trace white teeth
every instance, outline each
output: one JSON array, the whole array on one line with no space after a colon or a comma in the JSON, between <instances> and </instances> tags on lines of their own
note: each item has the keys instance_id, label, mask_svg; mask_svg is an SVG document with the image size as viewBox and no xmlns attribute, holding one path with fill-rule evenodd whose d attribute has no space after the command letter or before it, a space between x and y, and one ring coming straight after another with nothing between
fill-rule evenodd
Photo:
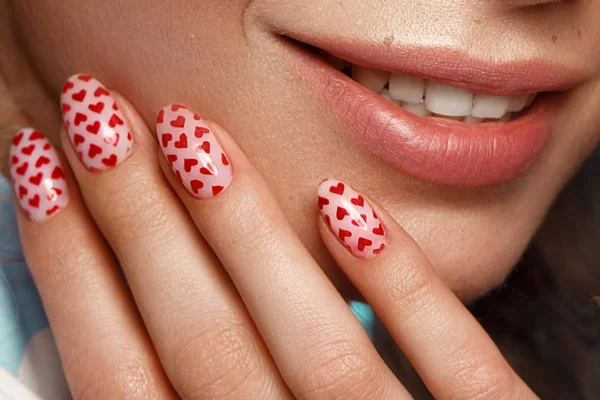
<instances>
[{"instance_id":1,"label":"white teeth","mask_svg":"<svg viewBox=\"0 0 600 400\"><path fill-rule=\"evenodd\" d=\"M509 104L511 100L509 96L499 96L484 94L476 94L474 97L474 103L471 111L471 115L478 118L500 118L507 112Z\"/></svg>"},{"instance_id":2,"label":"white teeth","mask_svg":"<svg viewBox=\"0 0 600 400\"><path fill-rule=\"evenodd\" d=\"M425 106L424 102L422 102L415 104L407 102L403 102L401 105L402 108L411 113L422 117L431 116L432 114Z\"/></svg>"},{"instance_id":3,"label":"white teeth","mask_svg":"<svg viewBox=\"0 0 600 400\"><path fill-rule=\"evenodd\" d=\"M511 101L508 108L507 112L519 112L525 108L527 104L529 98L529 94L522 94L524 95L512 96L511 97Z\"/></svg>"},{"instance_id":4,"label":"white teeth","mask_svg":"<svg viewBox=\"0 0 600 400\"><path fill-rule=\"evenodd\" d=\"M463 89L451 87L434 81L428 81L425 96L425 105L431 112L447 116L464 116L469 114L473 105L473 94Z\"/></svg>"},{"instance_id":5,"label":"white teeth","mask_svg":"<svg viewBox=\"0 0 600 400\"><path fill-rule=\"evenodd\" d=\"M472 115L468 115L464 117L463 122L464 122L468 124L476 124L482 122L483 119L481 118L473 117Z\"/></svg>"},{"instance_id":6,"label":"white teeth","mask_svg":"<svg viewBox=\"0 0 600 400\"><path fill-rule=\"evenodd\" d=\"M390 77L390 73L384 71L376 70L356 65L352 65L352 78L362 85L375 92L378 93L383 89L388 82Z\"/></svg>"},{"instance_id":7,"label":"white teeth","mask_svg":"<svg viewBox=\"0 0 600 400\"><path fill-rule=\"evenodd\" d=\"M528 100L525 107L529 107L533 102L537 96L537 93L533 93L529 94Z\"/></svg>"},{"instance_id":8,"label":"white teeth","mask_svg":"<svg viewBox=\"0 0 600 400\"><path fill-rule=\"evenodd\" d=\"M384 98L390 101L394 102L395 101L391 98L390 93L388 89L383 89L379 94Z\"/></svg>"},{"instance_id":9,"label":"white teeth","mask_svg":"<svg viewBox=\"0 0 600 400\"><path fill-rule=\"evenodd\" d=\"M425 80L421 78L404 75L400 75L392 74L389 83L389 88L390 94L393 99L410 103L417 104L423 99L425 88Z\"/></svg>"}]
</instances>

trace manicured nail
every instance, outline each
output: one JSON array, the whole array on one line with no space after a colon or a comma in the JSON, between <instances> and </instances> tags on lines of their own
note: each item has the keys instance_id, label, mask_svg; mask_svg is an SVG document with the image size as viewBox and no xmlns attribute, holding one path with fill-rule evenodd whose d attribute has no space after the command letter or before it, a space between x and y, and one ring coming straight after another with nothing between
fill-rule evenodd
<instances>
[{"instance_id":1,"label":"manicured nail","mask_svg":"<svg viewBox=\"0 0 600 400\"><path fill-rule=\"evenodd\" d=\"M59 211L67 206L69 200L68 189L63 169L55 149L43 134L31 128L27 128L22 130L14 137L10 152L10 169L14 190L20 205L24 212L32 221L41 223L56 215Z\"/></svg>"},{"instance_id":2,"label":"manicured nail","mask_svg":"<svg viewBox=\"0 0 600 400\"><path fill-rule=\"evenodd\" d=\"M218 140L205 122L195 113L180 105L168 105L160 111L157 120L157 134L161 149L174 172L192 195L202 199L210 198L216 196L230 185L232 178L232 167Z\"/></svg>"},{"instance_id":3,"label":"manicured nail","mask_svg":"<svg viewBox=\"0 0 600 400\"><path fill-rule=\"evenodd\" d=\"M89 75L79 74L69 77L63 88L61 98L61 107L64 121L70 141L83 164L88 170L95 171L104 170L115 167L126 159L133 146L133 138L124 117L111 93L97 80Z\"/></svg>"},{"instance_id":4,"label":"manicured nail","mask_svg":"<svg viewBox=\"0 0 600 400\"><path fill-rule=\"evenodd\" d=\"M324 218L332 231L346 248L356 257L366 259L376 257L386 246L387 241L385 229L371 206L363 196L349 186L339 181L328 179L321 183L318 190L318 205Z\"/></svg>"}]
</instances>

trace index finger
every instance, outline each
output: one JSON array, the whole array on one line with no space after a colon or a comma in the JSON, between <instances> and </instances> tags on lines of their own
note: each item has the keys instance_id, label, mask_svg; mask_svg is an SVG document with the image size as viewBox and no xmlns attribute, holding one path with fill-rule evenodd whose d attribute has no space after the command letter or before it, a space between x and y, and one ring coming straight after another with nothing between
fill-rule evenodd
<instances>
[{"instance_id":1,"label":"index finger","mask_svg":"<svg viewBox=\"0 0 600 400\"><path fill-rule=\"evenodd\" d=\"M470 313L439 277L426 256L408 234L380 207L374 208L366 198L344 183L328 179L322 183L319 189L319 205L323 217L320 224L320 231L327 247L340 266L376 312L417 371L435 398L470 399L535 398L534 394L512 369L502 355L493 341Z\"/></svg>"}]
</instances>

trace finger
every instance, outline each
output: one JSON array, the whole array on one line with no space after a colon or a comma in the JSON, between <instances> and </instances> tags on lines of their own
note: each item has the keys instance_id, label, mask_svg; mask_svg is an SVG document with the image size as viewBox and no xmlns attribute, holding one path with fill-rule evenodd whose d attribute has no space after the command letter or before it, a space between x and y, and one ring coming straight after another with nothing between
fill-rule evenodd
<instances>
[{"instance_id":1,"label":"finger","mask_svg":"<svg viewBox=\"0 0 600 400\"><path fill-rule=\"evenodd\" d=\"M233 286L209 248L199 235L185 210L166 182L156 161L157 149L156 141L132 106L91 77L78 75L68 79L62 98L70 142L65 144L65 152L73 169L90 212L118 258L163 365L172 383L183 398L252 398L287 398L287 389Z\"/></svg>"},{"instance_id":2,"label":"finger","mask_svg":"<svg viewBox=\"0 0 600 400\"><path fill-rule=\"evenodd\" d=\"M318 193L321 212L320 231L327 247L340 266L380 317L432 393L437 398L470 399L531 398L535 396L510 367L491 339L459 300L442 282L426 257L417 245L388 214L378 207L376 212L366 198L344 183L328 179L320 185Z\"/></svg>"},{"instance_id":3,"label":"finger","mask_svg":"<svg viewBox=\"0 0 600 400\"><path fill-rule=\"evenodd\" d=\"M162 108L157 121L157 133L165 156L161 165L196 224L219 258L234 282L288 385L298 398L336 398L353 399L376 398L407 398L408 394L378 356L362 327L296 235L264 181L225 132L215 124L208 124L188 109L175 105Z\"/></svg>"},{"instance_id":4,"label":"finger","mask_svg":"<svg viewBox=\"0 0 600 400\"><path fill-rule=\"evenodd\" d=\"M32 129L23 129L14 137L10 157L10 169L16 201L22 210L17 213L23 251L39 291L56 340L70 388L75 398L130 398L143 399L156 397L173 398L174 394L161 368L126 288L121 279L111 254L96 229L83 204L69 171L64 169L57 153L46 138L39 132Z\"/></svg>"}]
</instances>

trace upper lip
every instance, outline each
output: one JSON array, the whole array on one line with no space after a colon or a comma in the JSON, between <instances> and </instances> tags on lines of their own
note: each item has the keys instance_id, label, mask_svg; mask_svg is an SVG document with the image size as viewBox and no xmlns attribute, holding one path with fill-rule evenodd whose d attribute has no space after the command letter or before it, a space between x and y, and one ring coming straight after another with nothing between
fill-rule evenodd
<instances>
[{"instance_id":1,"label":"upper lip","mask_svg":"<svg viewBox=\"0 0 600 400\"><path fill-rule=\"evenodd\" d=\"M581 84L586 78L586 74L577 68L539 59L518 60L496 63L475 58L460 50L438 47L406 46L399 47L383 43L365 42L358 39L332 39L325 37L316 38L308 35L286 33L286 37L318 48L346 61L366 67L402 74L416 76L440 82L455 87L463 88L474 93L484 93L496 95L517 95L521 94L569 90Z\"/></svg>"}]
</instances>

